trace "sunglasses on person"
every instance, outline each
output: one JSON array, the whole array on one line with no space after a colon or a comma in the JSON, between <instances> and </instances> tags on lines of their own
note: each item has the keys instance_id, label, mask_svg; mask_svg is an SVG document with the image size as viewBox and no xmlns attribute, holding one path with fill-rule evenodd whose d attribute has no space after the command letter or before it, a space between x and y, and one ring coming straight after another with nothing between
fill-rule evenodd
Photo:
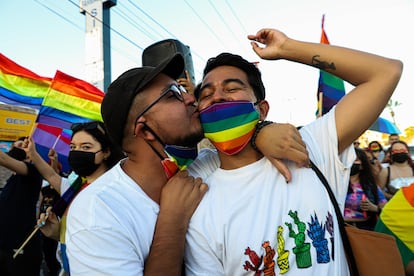
<instances>
[{"instance_id":1,"label":"sunglasses on person","mask_svg":"<svg viewBox=\"0 0 414 276\"><path fill-rule=\"evenodd\" d=\"M142 116L151 108L156 104L165 96L169 93L173 93L171 94L178 100L182 102L184 102L184 98L183 94L187 92L183 86L176 84L172 84L169 86L161 92L161 95L154 101L150 104L140 113L136 116L135 122Z\"/></svg>"},{"instance_id":2,"label":"sunglasses on person","mask_svg":"<svg viewBox=\"0 0 414 276\"><path fill-rule=\"evenodd\" d=\"M96 129L102 133L100 134L106 135L106 133L105 131L102 123L94 121L94 122L79 123L75 123L71 125L71 129L73 133L75 133L82 130L94 130Z\"/></svg>"}]
</instances>

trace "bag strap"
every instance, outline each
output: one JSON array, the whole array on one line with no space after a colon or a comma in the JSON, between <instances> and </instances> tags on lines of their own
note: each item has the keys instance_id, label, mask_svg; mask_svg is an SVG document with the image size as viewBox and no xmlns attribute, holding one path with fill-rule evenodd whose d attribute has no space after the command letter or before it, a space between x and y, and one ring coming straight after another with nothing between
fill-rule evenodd
<instances>
[{"instance_id":1,"label":"bag strap","mask_svg":"<svg viewBox=\"0 0 414 276\"><path fill-rule=\"evenodd\" d=\"M390 180L390 168L388 165L387 170L387 174L388 172L387 176L386 185L389 186Z\"/></svg>"},{"instance_id":2,"label":"bag strap","mask_svg":"<svg viewBox=\"0 0 414 276\"><path fill-rule=\"evenodd\" d=\"M310 159L311 168L315 172L322 183L325 187L327 191L331 201L334 207L338 223L343 245L345 250L348 261L349 268L352 275L357 276L359 275L356 264L355 260L349 240L345 230L345 223L337 201L334 195L332 190L323 174L314 163Z\"/></svg>"}]
</instances>

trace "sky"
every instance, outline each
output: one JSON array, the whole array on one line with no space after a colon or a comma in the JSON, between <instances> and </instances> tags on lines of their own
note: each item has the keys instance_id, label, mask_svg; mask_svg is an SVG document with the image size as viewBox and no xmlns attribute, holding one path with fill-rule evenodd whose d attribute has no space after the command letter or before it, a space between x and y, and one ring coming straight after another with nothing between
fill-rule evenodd
<instances>
[{"instance_id":1,"label":"sky","mask_svg":"<svg viewBox=\"0 0 414 276\"><path fill-rule=\"evenodd\" d=\"M276 122L303 125L315 120L316 99L319 71L312 67L286 61L264 61L254 55L246 34L253 34L263 27L277 28L291 38L312 42L320 42L322 14L325 14L325 30L331 44L347 47L402 60L404 64L404 71L401 80L392 97L393 102L400 103L394 108L396 125L402 130L414 125L412 89L414 80L414 43L411 30L414 25L414 0L408 0L266 0L124 0L118 0L116 5L110 9L111 29L111 51L112 81L129 68L142 66L141 58L143 49L158 41L171 38L177 39L190 47L192 55L196 81L201 81L201 73L208 58L223 52L233 52L253 62L259 61L259 67L262 73L270 108L268 119ZM85 60L85 16L79 12L79 0L14 0L0 2L0 24L2 28L0 39L0 52L17 63L42 76L53 77L56 69L80 79L86 79ZM381 116L392 121L389 109L385 109ZM346 84L346 91L350 91L352 85Z\"/></svg>"}]
</instances>

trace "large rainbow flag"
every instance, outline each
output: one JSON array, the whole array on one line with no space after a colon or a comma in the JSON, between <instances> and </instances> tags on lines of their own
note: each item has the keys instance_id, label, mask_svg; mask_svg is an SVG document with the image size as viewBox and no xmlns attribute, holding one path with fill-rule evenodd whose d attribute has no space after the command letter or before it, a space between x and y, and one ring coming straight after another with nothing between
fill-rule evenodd
<instances>
[{"instance_id":1,"label":"large rainbow flag","mask_svg":"<svg viewBox=\"0 0 414 276\"><path fill-rule=\"evenodd\" d=\"M63 166L63 172L68 172L69 168L67 158L69 152L70 138L72 133L70 129L71 124L76 123L80 123L94 120L98 121L102 121L100 107L105 93L89 83L58 71L53 78L42 77L16 63L0 53L0 101L6 104L33 108L39 110L35 127L32 134L37 150L44 159L48 160L47 154L50 148L54 148L58 154L59 160Z\"/></svg>"},{"instance_id":2,"label":"large rainbow flag","mask_svg":"<svg viewBox=\"0 0 414 276\"><path fill-rule=\"evenodd\" d=\"M37 127L33 134L33 138L37 146L38 152L42 157L47 158L48 151L52 146L58 154L58 157L63 167L63 172L69 172L69 167L67 157L69 153L70 138L72 133L69 127L74 123L81 123L91 121L102 121L100 109L104 94L103 92L91 84L82 80L78 79L59 71L57 71L52 81L48 91L43 100L37 120Z\"/></svg>"},{"instance_id":3,"label":"large rainbow flag","mask_svg":"<svg viewBox=\"0 0 414 276\"><path fill-rule=\"evenodd\" d=\"M405 267L410 261L414 260L414 182L410 186L401 188L384 207L382 211L374 231L390 234L395 237Z\"/></svg>"},{"instance_id":4,"label":"large rainbow flag","mask_svg":"<svg viewBox=\"0 0 414 276\"><path fill-rule=\"evenodd\" d=\"M52 78L42 77L27 69L19 65L0 53L0 101L7 104L23 106L36 109L39 109L44 97L47 93L52 80Z\"/></svg>"},{"instance_id":5,"label":"large rainbow flag","mask_svg":"<svg viewBox=\"0 0 414 276\"><path fill-rule=\"evenodd\" d=\"M327 113L345 94L345 89L343 80L333 75L322 70L320 70L319 82L318 84L317 99L318 103L317 112L317 118ZM322 20L322 31L320 43L326 44L330 44L328 38L324 29L324 25L325 15L323 15Z\"/></svg>"},{"instance_id":6,"label":"large rainbow flag","mask_svg":"<svg viewBox=\"0 0 414 276\"><path fill-rule=\"evenodd\" d=\"M69 129L72 123L79 123L94 120L103 122L100 110L101 105L104 95L103 91L100 90L88 82L78 79L59 71L57 71L50 86L50 88L42 103L37 122L57 127Z\"/></svg>"}]
</instances>

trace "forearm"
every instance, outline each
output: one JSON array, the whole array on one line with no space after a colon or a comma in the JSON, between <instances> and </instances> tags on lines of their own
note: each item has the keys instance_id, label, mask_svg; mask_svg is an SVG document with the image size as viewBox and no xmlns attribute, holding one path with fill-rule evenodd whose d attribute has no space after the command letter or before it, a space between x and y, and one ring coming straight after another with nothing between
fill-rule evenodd
<instances>
[{"instance_id":1,"label":"forearm","mask_svg":"<svg viewBox=\"0 0 414 276\"><path fill-rule=\"evenodd\" d=\"M341 152L366 130L380 114L388 102L399 80L402 70L402 63L399 61L360 51L331 45L304 42L288 39L283 45L281 55L288 60L295 61L322 69L346 81L355 86L353 90L346 94L337 104L335 114L338 139L338 150Z\"/></svg>"},{"instance_id":2,"label":"forearm","mask_svg":"<svg viewBox=\"0 0 414 276\"><path fill-rule=\"evenodd\" d=\"M59 166L59 161L56 159L50 159L50 165L57 174L59 174L60 171Z\"/></svg>"},{"instance_id":3,"label":"forearm","mask_svg":"<svg viewBox=\"0 0 414 276\"><path fill-rule=\"evenodd\" d=\"M31 154L31 158L32 162L35 166L44 179L49 182L49 183L56 191L60 193L60 189L61 177L58 173L57 175L56 171L36 152Z\"/></svg>"},{"instance_id":4,"label":"forearm","mask_svg":"<svg viewBox=\"0 0 414 276\"><path fill-rule=\"evenodd\" d=\"M11 157L7 154L0 150L0 165L18 174L23 175L27 175L28 171L28 169L25 163L21 161L19 161Z\"/></svg>"},{"instance_id":5,"label":"forearm","mask_svg":"<svg viewBox=\"0 0 414 276\"><path fill-rule=\"evenodd\" d=\"M164 213L160 212L158 217L150 252L145 264L144 275L181 275L184 252L185 241L185 237L187 230L187 225L183 221ZM164 260L161 263L160 260Z\"/></svg>"},{"instance_id":6,"label":"forearm","mask_svg":"<svg viewBox=\"0 0 414 276\"><path fill-rule=\"evenodd\" d=\"M384 77L387 79L394 77L394 80L390 85L396 87L399 77L395 79L395 75L399 70L393 67L399 67L402 65L399 61L360 51L343 47L317 43L304 42L292 39L287 39L281 48L280 56L284 59L312 66L326 71L337 76L355 86L359 85L365 82L372 80L372 78L379 78ZM394 74L391 76L388 74L392 71Z\"/></svg>"}]
</instances>

